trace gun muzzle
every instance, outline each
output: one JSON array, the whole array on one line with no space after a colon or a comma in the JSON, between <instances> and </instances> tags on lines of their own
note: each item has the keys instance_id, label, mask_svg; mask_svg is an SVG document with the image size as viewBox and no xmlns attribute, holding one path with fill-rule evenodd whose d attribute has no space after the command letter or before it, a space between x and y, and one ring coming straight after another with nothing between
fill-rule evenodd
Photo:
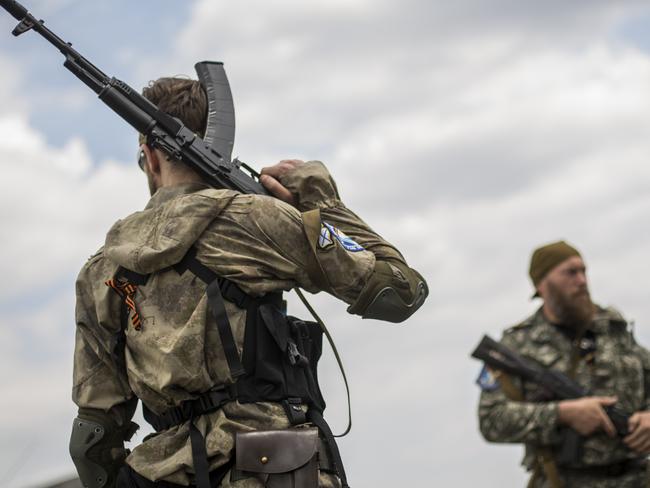
<instances>
[{"instance_id":1,"label":"gun muzzle","mask_svg":"<svg viewBox=\"0 0 650 488\"><path fill-rule=\"evenodd\" d=\"M6 10L15 18L20 21L24 19L28 15L28 10L18 2L14 0L0 0L0 5Z\"/></svg>"}]
</instances>

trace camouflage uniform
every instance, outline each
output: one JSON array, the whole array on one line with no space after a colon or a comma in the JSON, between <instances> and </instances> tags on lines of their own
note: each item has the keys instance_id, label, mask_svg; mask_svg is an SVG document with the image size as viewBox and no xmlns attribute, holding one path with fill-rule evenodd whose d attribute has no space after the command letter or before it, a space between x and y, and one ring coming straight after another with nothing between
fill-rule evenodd
<instances>
[{"instance_id":1,"label":"camouflage uniform","mask_svg":"<svg viewBox=\"0 0 650 488\"><path fill-rule=\"evenodd\" d=\"M420 276L405 265L404 259L394 247L382 239L340 201L335 184L322 163L309 161L281 179L283 184L296 196L299 210L274 198L213 189L194 184L163 188L157 191L144 210L117 222L107 235L105 246L84 265L77 282L76 338L73 399L80 408L107 411L119 426L129 422L137 397L157 414L217 385L232 381L217 331L206 325L206 285L189 272L182 275L164 269L180 261L192 245L197 249L198 260L220 276L232 281L252 297L299 286L313 293L321 290L306 271L314 252L306 238L301 212L319 208L323 219L356 241L362 247L346 246L325 226L315 254L329 284L329 292L351 305L349 309L352 313L377 262L389 262L394 285L408 289L412 276ZM262 429L284 429L290 425L281 405L273 403L230 403L197 419L196 425L205 438L211 471L225 464L232 456L235 432ZM145 478L187 485L194 481L187 421L144 440L126 459L126 463ZM138 289L136 300L142 322L141 328L127 327L123 357L115 355L116 339L121 333L120 319L121 299L104 281L115 275L118 265L141 274L152 274L146 286ZM247 311L226 300L226 309L237 347L242 352ZM252 479L229 483L227 475L222 486L245 488L262 486ZM320 487L339 486L336 478L321 472Z\"/></svg>"},{"instance_id":2,"label":"camouflage uniform","mask_svg":"<svg viewBox=\"0 0 650 488\"><path fill-rule=\"evenodd\" d=\"M596 345L594 356L583 358L578 362L574 379L595 396L617 396L621 407L629 412L648 410L650 395L650 352L639 346L619 313L613 309L599 309L590 328L594 334ZM529 471L535 468L542 447L556 448L560 442L560 431L558 425L558 402L530 400L543 398L544 394L538 386L512 378L514 385L523 393L524 401L511 401L497 383L494 389L484 388L480 398L479 411L480 429L485 439L492 442L525 443L525 454L523 464ZM620 466L627 460L643 462L643 458L626 447L619 438L610 438L601 431L585 439L580 462L570 470L559 467L560 477L567 487L647 487L646 475L642 467L630 469L623 475L612 470L606 474L604 466ZM573 350L572 340L556 326L548 322L540 310L521 323L505 331L502 343L523 356L533 359L546 367L568 374ZM538 487L551 486L542 473L533 486Z\"/></svg>"}]
</instances>

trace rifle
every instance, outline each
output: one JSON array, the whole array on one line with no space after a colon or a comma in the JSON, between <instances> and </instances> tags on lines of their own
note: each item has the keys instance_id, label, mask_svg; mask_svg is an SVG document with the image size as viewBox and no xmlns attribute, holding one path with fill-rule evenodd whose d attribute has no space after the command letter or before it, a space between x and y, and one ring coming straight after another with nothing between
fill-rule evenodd
<instances>
[{"instance_id":1,"label":"rifle","mask_svg":"<svg viewBox=\"0 0 650 488\"><path fill-rule=\"evenodd\" d=\"M589 392L568 376L558 371L545 368L534 361L523 357L486 335L472 353L471 357L483 361L486 366L513 375L542 387L555 399L559 400L574 399L589 396ZM563 441L558 453L557 460L558 465L563 466L576 464L580 460L582 443L584 439L573 429L566 429L563 434ZM616 405L603 407L615 427L618 436L622 438L628 434L628 420L631 415Z\"/></svg>"},{"instance_id":2,"label":"rifle","mask_svg":"<svg viewBox=\"0 0 650 488\"><path fill-rule=\"evenodd\" d=\"M235 121L231 90L222 63L205 61L196 64L195 68L208 97L208 116L205 137L201 138L189 129L177 118L168 115L124 82L105 74L72 48L72 44L65 42L45 26L43 20L38 20L22 5L14 0L0 0L0 5L20 22L11 33L18 36L30 30L34 30L59 50L65 57L64 66L96 93L101 100L135 129L146 137L147 144L164 152L174 159L181 161L199 173L211 186L236 190L243 193L268 194L267 190L259 183L259 173L238 159L231 160L232 145L234 141Z\"/></svg>"}]
</instances>

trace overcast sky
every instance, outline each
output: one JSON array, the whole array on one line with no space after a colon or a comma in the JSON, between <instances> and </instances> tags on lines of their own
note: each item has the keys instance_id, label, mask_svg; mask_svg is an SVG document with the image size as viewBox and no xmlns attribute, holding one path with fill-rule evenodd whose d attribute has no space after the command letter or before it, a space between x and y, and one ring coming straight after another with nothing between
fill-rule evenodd
<instances>
[{"instance_id":1,"label":"overcast sky","mask_svg":"<svg viewBox=\"0 0 650 488\"><path fill-rule=\"evenodd\" d=\"M536 309L526 272L532 248L563 237L578 246L587 261L595 301L615 306L636 323L637 339L650 346L649 276L650 154L650 7L643 1L402 0L154 1L25 0L27 7L100 68L138 88L161 75L194 75L193 63L206 59L224 61L235 100L237 128L234 154L258 169L283 158L323 159L337 179L344 201L394 244L427 279L432 293L427 303L407 324L394 326L347 316L344 305L321 295L313 299L337 341L351 383L354 423L352 433L340 442L352 487L524 486L520 447L487 445L478 434L476 415L478 365L467 357L484 332L495 336ZM70 399L74 321L74 278L85 260L102 244L107 229L117 219L143 207L148 198L146 183L135 163L136 135L63 67L61 54L32 32L13 39L14 19L0 10L0 272L0 486L23 488L74 472L66 450L75 408ZM344 429L346 415L344 394L334 361L327 355L320 369L329 403L327 414L336 432ZM294 313L302 308L291 300Z\"/></svg>"}]
</instances>

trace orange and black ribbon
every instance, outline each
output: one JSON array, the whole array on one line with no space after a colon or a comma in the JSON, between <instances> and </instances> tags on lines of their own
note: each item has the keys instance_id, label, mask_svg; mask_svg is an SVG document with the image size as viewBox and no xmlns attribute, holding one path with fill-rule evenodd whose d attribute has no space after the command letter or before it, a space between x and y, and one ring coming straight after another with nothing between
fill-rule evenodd
<instances>
[{"instance_id":1,"label":"orange and black ribbon","mask_svg":"<svg viewBox=\"0 0 650 488\"><path fill-rule=\"evenodd\" d=\"M137 291L137 287L127 281L115 280L112 279L105 282L105 284L113 289L119 296L123 298L125 304L131 316L131 321L135 330L140 330L142 326L140 315L135 300L135 295Z\"/></svg>"}]
</instances>

